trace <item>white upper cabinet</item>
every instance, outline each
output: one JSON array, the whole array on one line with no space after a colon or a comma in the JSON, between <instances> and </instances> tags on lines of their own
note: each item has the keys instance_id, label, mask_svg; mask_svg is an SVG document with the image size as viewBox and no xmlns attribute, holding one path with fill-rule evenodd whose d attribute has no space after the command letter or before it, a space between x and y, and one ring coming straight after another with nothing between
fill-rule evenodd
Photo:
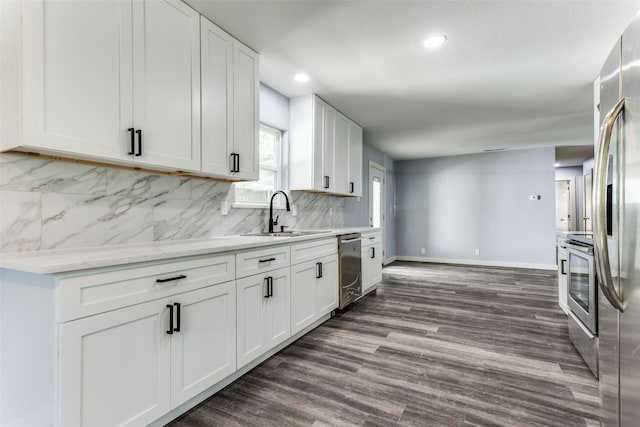
<instances>
[{"instance_id":1,"label":"white upper cabinet","mask_svg":"<svg viewBox=\"0 0 640 427\"><path fill-rule=\"evenodd\" d=\"M362 193L363 167L363 129L354 123L350 123L349 128L349 138L348 161L349 165L348 170L348 177L349 193L354 196L361 197Z\"/></svg>"},{"instance_id":2,"label":"white upper cabinet","mask_svg":"<svg viewBox=\"0 0 640 427\"><path fill-rule=\"evenodd\" d=\"M236 180L257 180L259 172L258 140L259 122L259 60L258 55L205 18L201 16L202 101L202 172Z\"/></svg>"},{"instance_id":3,"label":"white upper cabinet","mask_svg":"<svg viewBox=\"0 0 640 427\"><path fill-rule=\"evenodd\" d=\"M126 164L140 164L161 169L200 171L200 81L199 14L179 0L144 1L70 2L38 0L23 2L23 141L13 148Z\"/></svg>"},{"instance_id":4,"label":"white upper cabinet","mask_svg":"<svg viewBox=\"0 0 640 427\"><path fill-rule=\"evenodd\" d=\"M127 129L133 126L133 23L132 2L59 2L36 0L23 2L22 30L23 88L23 149L48 150L54 152L95 156L99 158L124 160L128 158L129 140ZM9 141L16 149L20 144L20 140Z\"/></svg>"},{"instance_id":5,"label":"white upper cabinet","mask_svg":"<svg viewBox=\"0 0 640 427\"><path fill-rule=\"evenodd\" d=\"M259 133L259 55L235 39L233 44L234 60L234 84L233 131L234 139L233 152L237 154L235 178L257 180L259 173L259 147L258 143Z\"/></svg>"},{"instance_id":6,"label":"white upper cabinet","mask_svg":"<svg viewBox=\"0 0 640 427\"><path fill-rule=\"evenodd\" d=\"M198 13L179 0L147 0L133 2L133 42L134 98L135 158L136 162L191 171L200 171L200 18Z\"/></svg>"},{"instance_id":7,"label":"white upper cabinet","mask_svg":"<svg viewBox=\"0 0 640 427\"><path fill-rule=\"evenodd\" d=\"M360 190L358 194L358 184L355 180L355 174L362 173L362 128L314 95L291 98L290 109L291 113L290 146L290 186L292 190L304 190L356 196L361 195L361 177L358 179ZM358 144L352 144L351 135L357 135L357 131L351 128L359 129L360 140L358 153ZM351 190L350 181L354 181L354 191ZM357 170L350 170L354 164Z\"/></svg>"},{"instance_id":8,"label":"white upper cabinet","mask_svg":"<svg viewBox=\"0 0 640 427\"><path fill-rule=\"evenodd\" d=\"M349 134L350 120L343 115L337 112L336 119L334 149L334 191L340 194L346 194L350 193L349 178L349 157Z\"/></svg>"}]
</instances>

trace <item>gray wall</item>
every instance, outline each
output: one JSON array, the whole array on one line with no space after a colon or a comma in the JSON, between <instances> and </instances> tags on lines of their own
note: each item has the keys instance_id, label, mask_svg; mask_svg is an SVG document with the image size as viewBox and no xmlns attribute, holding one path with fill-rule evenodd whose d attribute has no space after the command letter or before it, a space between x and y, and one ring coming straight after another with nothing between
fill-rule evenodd
<instances>
[{"instance_id":1,"label":"gray wall","mask_svg":"<svg viewBox=\"0 0 640 427\"><path fill-rule=\"evenodd\" d=\"M346 227L366 227L369 223L369 214L368 210L369 202L369 191L368 187L369 175L369 161L373 161L385 167L386 169L386 217L387 223L386 236L386 249L385 258L388 259L396 255L396 240L395 236L396 232L395 215L395 161L379 150L365 143L363 145L363 196L358 200L355 198L348 198L345 200L344 211L345 214L344 221Z\"/></svg>"},{"instance_id":2,"label":"gray wall","mask_svg":"<svg viewBox=\"0 0 640 427\"><path fill-rule=\"evenodd\" d=\"M399 256L420 257L464 261L481 261L501 263L528 264L552 267L555 263L555 176L554 171L555 149L543 148L407 161L396 161L396 203L397 207L396 236L397 252ZM541 200L529 201L529 195L541 195ZM479 256L474 254L476 247L480 252Z\"/></svg>"}]
</instances>

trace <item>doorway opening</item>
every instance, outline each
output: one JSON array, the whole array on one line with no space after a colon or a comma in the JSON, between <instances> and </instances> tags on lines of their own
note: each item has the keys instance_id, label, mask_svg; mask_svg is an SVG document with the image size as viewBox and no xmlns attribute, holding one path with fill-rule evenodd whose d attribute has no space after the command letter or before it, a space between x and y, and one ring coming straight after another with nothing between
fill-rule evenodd
<instances>
[{"instance_id":1,"label":"doorway opening","mask_svg":"<svg viewBox=\"0 0 640 427\"><path fill-rule=\"evenodd\" d=\"M573 179L565 179L561 180L556 180L556 231L576 231L575 192L575 183Z\"/></svg>"}]
</instances>

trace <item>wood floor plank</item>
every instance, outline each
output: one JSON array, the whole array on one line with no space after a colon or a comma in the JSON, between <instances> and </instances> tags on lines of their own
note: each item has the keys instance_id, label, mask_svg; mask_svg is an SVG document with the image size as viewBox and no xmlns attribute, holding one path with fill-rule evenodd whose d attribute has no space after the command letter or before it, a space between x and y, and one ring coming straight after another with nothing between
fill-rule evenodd
<instances>
[{"instance_id":1,"label":"wood floor plank","mask_svg":"<svg viewBox=\"0 0 640 427\"><path fill-rule=\"evenodd\" d=\"M171 427L234 426L510 426L599 426L598 384L569 341L566 315L558 308L556 272L542 270L397 262L385 267L377 293L363 298L350 309L331 319L248 373L242 378L171 423Z\"/></svg>"}]
</instances>

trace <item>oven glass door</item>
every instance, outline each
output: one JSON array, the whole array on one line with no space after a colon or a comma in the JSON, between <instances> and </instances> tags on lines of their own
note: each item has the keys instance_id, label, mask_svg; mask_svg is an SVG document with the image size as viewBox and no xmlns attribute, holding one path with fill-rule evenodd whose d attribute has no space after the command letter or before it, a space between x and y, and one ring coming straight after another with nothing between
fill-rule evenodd
<instances>
[{"instance_id":1,"label":"oven glass door","mask_svg":"<svg viewBox=\"0 0 640 427\"><path fill-rule=\"evenodd\" d=\"M583 248L575 249L569 247L568 270L567 280L568 300L568 304L571 310L593 334L597 334L597 307L595 283L595 274L593 256L591 253L585 252Z\"/></svg>"}]
</instances>

